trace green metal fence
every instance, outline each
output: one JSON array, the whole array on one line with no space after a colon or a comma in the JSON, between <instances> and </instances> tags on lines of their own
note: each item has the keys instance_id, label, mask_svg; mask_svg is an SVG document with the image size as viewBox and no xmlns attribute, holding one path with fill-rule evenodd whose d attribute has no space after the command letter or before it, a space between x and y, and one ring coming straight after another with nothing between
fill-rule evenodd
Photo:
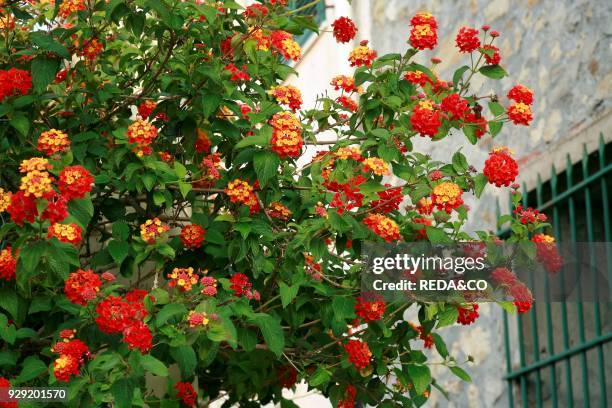
<instances>
[{"instance_id":1,"label":"green metal fence","mask_svg":"<svg viewBox=\"0 0 612 408\"><path fill-rule=\"evenodd\" d=\"M313 0L290 0L287 5L289 10L299 10L297 14L305 16L313 16L315 22L318 26L325 20L326 10L325 1L322 0L312 5ZM303 34L295 37L295 39L300 45L304 45L309 38L315 33L307 29Z\"/></svg>"},{"instance_id":2,"label":"green metal fence","mask_svg":"<svg viewBox=\"0 0 612 408\"><path fill-rule=\"evenodd\" d=\"M609 322L610 303L584 302L579 298L574 302L564 302L536 301L529 313L516 316L516 336L511 336L511 322L515 319L505 313L503 318L507 369L508 397L510 406L565 407L607 407L612 392L607 389L612 382L612 357L605 352L612 353L612 328ZM523 205L536 207L548 215L555 237L561 242L611 242L610 196L612 144L606 145L601 134L598 150L588 155L585 145L581 161L573 166L568 155L566 168L563 173L558 174L553 164L549 180L543 184L539 174L535 190L529 191L523 185ZM608 255L608 282L612 284L612 266ZM518 365L513 360L513 355L518 349Z\"/></svg>"}]
</instances>

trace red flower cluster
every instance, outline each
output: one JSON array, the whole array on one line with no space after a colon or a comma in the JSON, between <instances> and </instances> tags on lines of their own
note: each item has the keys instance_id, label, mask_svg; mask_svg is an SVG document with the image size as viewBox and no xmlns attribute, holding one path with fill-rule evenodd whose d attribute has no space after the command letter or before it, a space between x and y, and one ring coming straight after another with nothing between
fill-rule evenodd
<instances>
[{"instance_id":1,"label":"red flower cluster","mask_svg":"<svg viewBox=\"0 0 612 408\"><path fill-rule=\"evenodd\" d=\"M426 333L423 327L421 326L417 326L417 325L413 323L409 323L413 330L414 330L418 333L419 337L424 343L424 347L428 349L432 348L434 344L433 336L432 333Z\"/></svg>"},{"instance_id":2,"label":"red flower cluster","mask_svg":"<svg viewBox=\"0 0 612 408\"><path fill-rule=\"evenodd\" d=\"M491 65L498 65L501 61L501 57L499 48L491 44L487 44L482 47L483 51L483 55L485 59L486 64Z\"/></svg>"},{"instance_id":3,"label":"red flower cluster","mask_svg":"<svg viewBox=\"0 0 612 408\"><path fill-rule=\"evenodd\" d=\"M336 99L336 102L341 105L347 110L352 112L356 112L359 108L359 107L358 103L349 97L344 95L342 95Z\"/></svg>"},{"instance_id":4,"label":"red flower cluster","mask_svg":"<svg viewBox=\"0 0 612 408\"><path fill-rule=\"evenodd\" d=\"M271 33L270 42L273 48L281 55L287 60L291 60L298 61L301 56L301 48L297 42L293 39L293 35L285 31L277 30Z\"/></svg>"},{"instance_id":5,"label":"red flower cluster","mask_svg":"<svg viewBox=\"0 0 612 408\"><path fill-rule=\"evenodd\" d=\"M432 225L432 220L428 218L420 217L415 217L412 221L413 223L422 226L420 227L414 226L416 235L414 240L423 240L427 238L426 227Z\"/></svg>"},{"instance_id":6,"label":"red flower cluster","mask_svg":"<svg viewBox=\"0 0 612 408\"><path fill-rule=\"evenodd\" d=\"M129 326L123 330L123 339L127 344L129 349L138 349L142 355L150 351L152 347L152 336L151 332L149 328L144 322L139 321Z\"/></svg>"},{"instance_id":7,"label":"red flower cluster","mask_svg":"<svg viewBox=\"0 0 612 408\"><path fill-rule=\"evenodd\" d=\"M491 278L496 282L501 285L510 286L517 282L517 277L512 271L507 268L503 267L499 267L493 270L491 274Z\"/></svg>"},{"instance_id":8,"label":"red flower cluster","mask_svg":"<svg viewBox=\"0 0 612 408\"><path fill-rule=\"evenodd\" d=\"M261 18L265 17L268 13L268 8L263 5L258 3L254 3L246 8L243 14L245 18Z\"/></svg>"},{"instance_id":9,"label":"red flower cluster","mask_svg":"<svg viewBox=\"0 0 612 408\"><path fill-rule=\"evenodd\" d=\"M474 51L480 47L480 41L478 37L479 31L476 29L468 27L461 27L456 37L456 44L460 51L464 53L470 53Z\"/></svg>"},{"instance_id":10,"label":"red flower cluster","mask_svg":"<svg viewBox=\"0 0 612 408\"><path fill-rule=\"evenodd\" d=\"M478 309L478 304L474 303L466 307L457 305L458 316L457 319L457 323L464 325L469 325L475 322L479 316Z\"/></svg>"},{"instance_id":11,"label":"red flower cluster","mask_svg":"<svg viewBox=\"0 0 612 408\"><path fill-rule=\"evenodd\" d=\"M29 72L27 71L15 68L12 68L8 70L0 70L0 103L7 97L18 95L26 95L32 89L32 78Z\"/></svg>"},{"instance_id":12,"label":"red flower cluster","mask_svg":"<svg viewBox=\"0 0 612 408\"><path fill-rule=\"evenodd\" d=\"M422 136L428 136L432 138L437 134L441 124L439 111L435 109L431 101L420 101L414 108L410 120L413 129Z\"/></svg>"},{"instance_id":13,"label":"red flower cluster","mask_svg":"<svg viewBox=\"0 0 612 408\"><path fill-rule=\"evenodd\" d=\"M90 301L96 298L102 284L102 283L98 275L91 270L85 270L79 269L75 272L70 274L65 282L64 288L64 292L67 298L73 303L78 305L85 306Z\"/></svg>"},{"instance_id":14,"label":"red flower cluster","mask_svg":"<svg viewBox=\"0 0 612 408\"><path fill-rule=\"evenodd\" d=\"M59 174L58 188L63 196L66 200L79 199L85 197L85 195L91 191L94 182L94 178L88 170L79 165L65 167Z\"/></svg>"},{"instance_id":15,"label":"red flower cluster","mask_svg":"<svg viewBox=\"0 0 612 408\"><path fill-rule=\"evenodd\" d=\"M370 202L370 207L377 212L381 213L386 214L392 211L399 209L399 206L403 200L403 195L401 187L389 188L392 187L388 184L385 184L386 189L383 191L377 193L380 199L376 200Z\"/></svg>"},{"instance_id":16,"label":"red flower cluster","mask_svg":"<svg viewBox=\"0 0 612 408\"><path fill-rule=\"evenodd\" d=\"M260 209L259 202L252 186L247 182L239 179L235 179L234 181L229 182L225 190L224 191L229 197L232 203L239 203L250 207L250 212L253 213L258 212Z\"/></svg>"},{"instance_id":17,"label":"red flower cluster","mask_svg":"<svg viewBox=\"0 0 612 408\"><path fill-rule=\"evenodd\" d=\"M412 47L419 50L432 49L437 45L437 21L432 14L425 12L420 12L411 18L411 26L412 26L410 34L409 42Z\"/></svg>"},{"instance_id":18,"label":"red flower cluster","mask_svg":"<svg viewBox=\"0 0 612 408\"><path fill-rule=\"evenodd\" d=\"M369 214L362 222L373 232L388 242L396 241L401 238L399 228L395 221L380 214Z\"/></svg>"},{"instance_id":19,"label":"red flower cluster","mask_svg":"<svg viewBox=\"0 0 612 408\"><path fill-rule=\"evenodd\" d=\"M68 243L75 246L78 246L82 239L82 228L74 223L66 224L62 224L56 223L49 226L47 237L49 239L55 237L61 242Z\"/></svg>"},{"instance_id":20,"label":"red flower cluster","mask_svg":"<svg viewBox=\"0 0 612 408\"><path fill-rule=\"evenodd\" d=\"M532 224L538 222L544 222L547 220L547 216L545 214L541 213L536 209L530 207L526 208L519 204L513 212L519 219L522 224Z\"/></svg>"},{"instance_id":21,"label":"red flower cluster","mask_svg":"<svg viewBox=\"0 0 612 408\"><path fill-rule=\"evenodd\" d=\"M80 368L90 356L89 348L80 339L72 339L74 331L69 331L71 333L68 339L64 337L63 341L55 344L51 349L51 351L60 355L54 362L53 366L56 379L63 382L69 382L71 375L78 376Z\"/></svg>"},{"instance_id":22,"label":"red flower cluster","mask_svg":"<svg viewBox=\"0 0 612 408\"><path fill-rule=\"evenodd\" d=\"M331 80L330 85L334 86L335 91L341 89L345 92L351 93L357 90L355 87L355 83L354 78L342 75L340 75L335 77Z\"/></svg>"},{"instance_id":23,"label":"red flower cluster","mask_svg":"<svg viewBox=\"0 0 612 408\"><path fill-rule=\"evenodd\" d=\"M198 153L210 153L210 150L212 145L207 133L203 130L199 129L197 129L197 138L195 144L195 148Z\"/></svg>"},{"instance_id":24,"label":"red flower cluster","mask_svg":"<svg viewBox=\"0 0 612 408\"><path fill-rule=\"evenodd\" d=\"M498 148L491 151L489 157L485 162L483 172L484 176L488 179L489 183L496 185L497 187L508 186L515 180L519 173L517 162L512 158L508 149L506 148Z\"/></svg>"},{"instance_id":25,"label":"red flower cluster","mask_svg":"<svg viewBox=\"0 0 612 408\"><path fill-rule=\"evenodd\" d=\"M140 225L140 235L143 241L149 244L154 244L158 238L159 238L170 229L167 225L157 218L147 220L145 223Z\"/></svg>"},{"instance_id":26,"label":"red flower cluster","mask_svg":"<svg viewBox=\"0 0 612 408\"><path fill-rule=\"evenodd\" d=\"M125 295L124 299L114 296L109 296L104 300L98 303L96 307L96 312L97 316L95 320L98 326L101 331L108 334L123 333L125 341L130 349L138 348L143 353L151 349L152 345L152 336L149 328L141 321L147 316L147 312L142 301L147 292L141 291L133 291Z\"/></svg>"},{"instance_id":27,"label":"red flower cluster","mask_svg":"<svg viewBox=\"0 0 612 408\"><path fill-rule=\"evenodd\" d=\"M301 93L299 89L293 86L289 85L279 85L271 88L268 94L274 97L279 104L287 105L290 109L294 111L299 110L302 104L302 98Z\"/></svg>"},{"instance_id":28,"label":"red flower cluster","mask_svg":"<svg viewBox=\"0 0 612 408\"><path fill-rule=\"evenodd\" d=\"M79 55L83 56L87 59L91 61L95 60L98 56L103 50L104 48L103 44L99 42L96 38L92 38L94 39L84 41L82 46L79 52Z\"/></svg>"},{"instance_id":29,"label":"red flower cluster","mask_svg":"<svg viewBox=\"0 0 612 408\"><path fill-rule=\"evenodd\" d=\"M214 185L215 181L221 178L220 168L221 170L221 157L219 153L214 153L204 157L200 165L202 172L199 179L194 182L194 186L208 187L212 187Z\"/></svg>"},{"instance_id":30,"label":"red flower cluster","mask_svg":"<svg viewBox=\"0 0 612 408\"><path fill-rule=\"evenodd\" d=\"M424 215L431 215L433 211L433 203L431 198L429 197L423 197L417 202L416 206L416 210L419 214Z\"/></svg>"},{"instance_id":31,"label":"red flower cluster","mask_svg":"<svg viewBox=\"0 0 612 408\"><path fill-rule=\"evenodd\" d=\"M518 313L525 313L530 310L533 303L533 297L530 290L522 283L515 282L508 290L508 294L513 297L514 305L516 306Z\"/></svg>"},{"instance_id":32,"label":"red flower cluster","mask_svg":"<svg viewBox=\"0 0 612 408\"><path fill-rule=\"evenodd\" d=\"M251 299L260 300L260 295L258 291L252 291L252 284L249 279L245 274L237 273L232 275L230 279L230 289L234 292L233 295L237 297L241 297L243 296L250 300Z\"/></svg>"},{"instance_id":33,"label":"red flower cluster","mask_svg":"<svg viewBox=\"0 0 612 408\"><path fill-rule=\"evenodd\" d=\"M362 369L367 367L370 363L372 355L368 343L360 340L350 340L344 346L345 351L347 352L349 361L358 369Z\"/></svg>"},{"instance_id":34,"label":"red flower cluster","mask_svg":"<svg viewBox=\"0 0 612 408\"><path fill-rule=\"evenodd\" d=\"M355 404L356 396L357 392L355 387L353 385L349 384L346 388L344 396L344 398L339 400L338 403L337 407L340 408L354 408Z\"/></svg>"},{"instance_id":35,"label":"red flower cluster","mask_svg":"<svg viewBox=\"0 0 612 408\"><path fill-rule=\"evenodd\" d=\"M449 114L451 120L457 120L461 119L470 111L469 107L468 102L457 93L452 93L443 99L440 105L440 109L445 112Z\"/></svg>"},{"instance_id":36,"label":"red flower cluster","mask_svg":"<svg viewBox=\"0 0 612 408\"><path fill-rule=\"evenodd\" d=\"M246 81L250 80L250 76L247 71L247 66L244 64L240 70L234 63L229 63L223 68L231 74L230 79L235 82Z\"/></svg>"},{"instance_id":37,"label":"red flower cluster","mask_svg":"<svg viewBox=\"0 0 612 408\"><path fill-rule=\"evenodd\" d=\"M11 195L11 202L6 210L9 214L14 222L19 226L23 226L25 220L26 221L33 224L38 214L35 197L31 196L26 196L23 191L20 191Z\"/></svg>"},{"instance_id":38,"label":"red flower cluster","mask_svg":"<svg viewBox=\"0 0 612 408\"><path fill-rule=\"evenodd\" d=\"M85 0L65 0L61 2L58 13L58 16L65 19L69 17L73 13L86 10Z\"/></svg>"},{"instance_id":39,"label":"red flower cluster","mask_svg":"<svg viewBox=\"0 0 612 408\"><path fill-rule=\"evenodd\" d=\"M181 292L185 292L189 291L194 287L192 286L198 283L199 277L194 271L195 270L191 267L186 268L174 268L167 276L169 280L168 287L177 287Z\"/></svg>"},{"instance_id":40,"label":"red flower cluster","mask_svg":"<svg viewBox=\"0 0 612 408\"><path fill-rule=\"evenodd\" d=\"M137 120L128 126L127 131L128 142L132 144L137 144L133 151L139 156L150 155L152 151L151 145L158 135L158 129L152 124L145 120Z\"/></svg>"},{"instance_id":41,"label":"red flower cluster","mask_svg":"<svg viewBox=\"0 0 612 408\"><path fill-rule=\"evenodd\" d=\"M524 85L519 84L510 89L507 95L508 98L515 101L515 102L522 103L529 105L533 104L534 100L534 95L532 90Z\"/></svg>"},{"instance_id":42,"label":"red flower cluster","mask_svg":"<svg viewBox=\"0 0 612 408\"><path fill-rule=\"evenodd\" d=\"M185 382L178 382L173 386L177 394L177 398L181 400L182 404L188 407L195 407L197 402L197 394L194 389L191 383Z\"/></svg>"},{"instance_id":43,"label":"red flower cluster","mask_svg":"<svg viewBox=\"0 0 612 408\"><path fill-rule=\"evenodd\" d=\"M281 158L290 157L295 158L300 156L303 145L301 124L298 118L290 112L286 111L277 113L273 116L269 123L273 128L273 134L270 142L273 151L277 153Z\"/></svg>"},{"instance_id":44,"label":"red flower cluster","mask_svg":"<svg viewBox=\"0 0 612 408\"><path fill-rule=\"evenodd\" d=\"M67 134L61 131L54 129L52 129L44 132L43 131L39 137L37 146L38 150L42 152L48 156L51 156L57 153L63 153L67 151L70 147L71 142L70 141Z\"/></svg>"},{"instance_id":45,"label":"red flower cluster","mask_svg":"<svg viewBox=\"0 0 612 408\"><path fill-rule=\"evenodd\" d=\"M508 108L507 113L508 113L508 117L514 124L529 125L533 118L531 107L534 101L533 91L525 86L520 84L513 87L508 93L508 98L515 101L516 103Z\"/></svg>"},{"instance_id":46,"label":"red flower cluster","mask_svg":"<svg viewBox=\"0 0 612 408\"><path fill-rule=\"evenodd\" d=\"M286 221L291 217L292 213L286 206L279 202L271 202L266 212L270 217L284 221Z\"/></svg>"},{"instance_id":47,"label":"red flower cluster","mask_svg":"<svg viewBox=\"0 0 612 408\"><path fill-rule=\"evenodd\" d=\"M153 112L156 108L157 107L157 103L155 101L151 100L144 100L138 107L138 112L141 117L145 120L150 117Z\"/></svg>"},{"instance_id":48,"label":"red flower cluster","mask_svg":"<svg viewBox=\"0 0 612 408\"><path fill-rule=\"evenodd\" d=\"M278 381L281 387L289 389L295 385L297 381L297 371L291 364L287 364L280 367L278 371Z\"/></svg>"},{"instance_id":49,"label":"red flower cluster","mask_svg":"<svg viewBox=\"0 0 612 408\"><path fill-rule=\"evenodd\" d=\"M355 312L357 316L363 319L365 323L372 321L380 320L384 314L386 306L385 302L381 299L377 299L369 301L362 297L358 297L355 306Z\"/></svg>"},{"instance_id":50,"label":"red flower cluster","mask_svg":"<svg viewBox=\"0 0 612 408\"><path fill-rule=\"evenodd\" d=\"M554 237L544 234L537 234L532 237L532 241L536 243L536 248L537 258L544 266L547 272L553 274L559 272L559 271L563 265L563 260L558 251Z\"/></svg>"},{"instance_id":51,"label":"red flower cluster","mask_svg":"<svg viewBox=\"0 0 612 408\"><path fill-rule=\"evenodd\" d=\"M0 408L18 408L18 402L0 402ZM0 388L11 388L11 384L8 379L4 377L0 377Z\"/></svg>"},{"instance_id":52,"label":"red flower cluster","mask_svg":"<svg viewBox=\"0 0 612 408\"><path fill-rule=\"evenodd\" d=\"M463 192L457 184L450 182L442 182L434 187L431 194L431 199L433 204L437 209L442 210L450 214L452 210L458 208L463 204L462 195Z\"/></svg>"},{"instance_id":53,"label":"red flower cluster","mask_svg":"<svg viewBox=\"0 0 612 408\"><path fill-rule=\"evenodd\" d=\"M183 227L181 231L180 239L184 247L187 248L192 249L201 247L205 237L205 230L200 226L196 224L191 224Z\"/></svg>"},{"instance_id":54,"label":"red flower cluster","mask_svg":"<svg viewBox=\"0 0 612 408\"><path fill-rule=\"evenodd\" d=\"M370 49L367 45L368 41L363 40L360 45L353 50L349 55L349 60L351 67L357 66L358 67L365 66L370 67L377 56L377 51Z\"/></svg>"},{"instance_id":55,"label":"red flower cluster","mask_svg":"<svg viewBox=\"0 0 612 408\"><path fill-rule=\"evenodd\" d=\"M43 211L40 216L40 220L49 220L51 224L62 222L68 215L68 200L63 196L54 191L53 191L43 197L47 200L47 207Z\"/></svg>"},{"instance_id":56,"label":"red flower cluster","mask_svg":"<svg viewBox=\"0 0 612 408\"><path fill-rule=\"evenodd\" d=\"M217 293L217 281L214 277L206 276L205 276L200 279L200 282L203 287L201 291L201 293L207 296L215 296Z\"/></svg>"},{"instance_id":57,"label":"red flower cluster","mask_svg":"<svg viewBox=\"0 0 612 408\"><path fill-rule=\"evenodd\" d=\"M349 18L345 17L340 17L332 23L333 31L333 35L338 43L347 43L355 37L358 30L356 26L353 21Z\"/></svg>"},{"instance_id":58,"label":"red flower cluster","mask_svg":"<svg viewBox=\"0 0 612 408\"><path fill-rule=\"evenodd\" d=\"M9 246L0 250L0 278L6 281L10 281L15 279L15 275L17 262L16 258L12 252L12 248Z\"/></svg>"}]
</instances>

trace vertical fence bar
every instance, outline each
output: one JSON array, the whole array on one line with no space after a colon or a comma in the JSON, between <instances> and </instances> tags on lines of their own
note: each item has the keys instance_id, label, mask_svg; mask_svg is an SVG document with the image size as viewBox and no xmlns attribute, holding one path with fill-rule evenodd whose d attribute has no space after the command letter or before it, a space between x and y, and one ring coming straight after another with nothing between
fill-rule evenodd
<instances>
[{"instance_id":1,"label":"vertical fence bar","mask_svg":"<svg viewBox=\"0 0 612 408\"><path fill-rule=\"evenodd\" d=\"M512 365L510 347L509 322L508 324L508 313L504 309L503 314L504 342L505 350L506 366L506 370L509 375L512 371ZM508 402L510 407L514 407L513 382L510 378L507 382L508 388ZM499 201L500 200L496 200L496 214L498 220L502 212L501 211Z\"/></svg>"},{"instance_id":2,"label":"vertical fence bar","mask_svg":"<svg viewBox=\"0 0 612 408\"><path fill-rule=\"evenodd\" d=\"M576 303L578 325L579 339L581 343L585 343L585 333L584 318L582 296L582 286L579 278L577 281L577 289L578 299ZM590 408L590 402L588 382L588 371L586 351L583 351L580 355L581 368L582 374L583 402L583 407ZM577 241L577 230L574 198L571 194L568 199L570 223L570 228L571 242L576 243ZM568 153L566 161L567 161L566 170L567 188L569 191L573 186L573 171L571 159ZM576 251L576 245L574 245L575 253Z\"/></svg>"},{"instance_id":3,"label":"vertical fence bar","mask_svg":"<svg viewBox=\"0 0 612 408\"><path fill-rule=\"evenodd\" d=\"M545 292L546 294L545 309L547 336L547 345L548 353L550 356L554 355L554 347L553 328L551 306L551 301L549 275L545 273ZM556 366L553 362L550 366L549 372L550 376L550 384L552 403L552 407L556 408L558 405L556 373ZM543 187L540 175L539 173L537 177L536 194L536 202L538 207L541 207L543 203Z\"/></svg>"},{"instance_id":4,"label":"vertical fence bar","mask_svg":"<svg viewBox=\"0 0 612 408\"><path fill-rule=\"evenodd\" d=\"M533 302L530 312L532 348L533 364L539 361L539 345L537 319L537 307L536 302ZM542 407L541 377L541 373L539 369L535 371L535 398L537 407ZM528 207L528 191L525 183L523 186L523 192L522 199L524 207ZM533 270L530 270L529 275L530 285L532 290L535 290L535 283Z\"/></svg>"},{"instance_id":5,"label":"vertical fence bar","mask_svg":"<svg viewBox=\"0 0 612 408\"><path fill-rule=\"evenodd\" d=\"M612 241L610 210L610 204L608 196L608 189L605 177L601 177L600 183L602 194L604 229L605 241L608 242ZM599 147L599 165L601 171L606 167L605 144L603 134L600 134ZM608 290L612 295L612 268L610 263L612 256L609 252L606 253L607 265L607 270Z\"/></svg>"},{"instance_id":6,"label":"vertical fence bar","mask_svg":"<svg viewBox=\"0 0 612 408\"><path fill-rule=\"evenodd\" d=\"M574 404L573 393L572 370L570 357L565 359L566 384L567 392L567 406L571 408ZM567 305L564 299L561 303L561 311L562 317L561 321L562 325L562 334L564 351L570 348L567 312ZM555 203L553 206L553 231L556 238L560 240L562 239L560 224L559 205ZM558 181L556 169L553 163L551 170L551 194L553 202L558 197ZM565 291L564 286L564 278L562 277L561 282L563 291Z\"/></svg>"},{"instance_id":7,"label":"vertical fence bar","mask_svg":"<svg viewBox=\"0 0 612 408\"><path fill-rule=\"evenodd\" d=\"M591 266L591 277L593 280L593 291L595 298L593 306L595 333L598 338L602 335L601 327L601 321L598 288L596 271L594 267L595 263L595 256L592 248L589 247L589 258ZM599 344L597 348L597 357L598 375L600 390L600 406L605 407L607 403L606 398L606 386L604 360L603 345ZM593 211L591 197L591 188L587 185L584 189L584 194L586 211L587 233L588 242L591 243L595 241L593 223ZM586 180L589 176L587 146L583 145L583 151L582 166L583 178Z\"/></svg>"}]
</instances>

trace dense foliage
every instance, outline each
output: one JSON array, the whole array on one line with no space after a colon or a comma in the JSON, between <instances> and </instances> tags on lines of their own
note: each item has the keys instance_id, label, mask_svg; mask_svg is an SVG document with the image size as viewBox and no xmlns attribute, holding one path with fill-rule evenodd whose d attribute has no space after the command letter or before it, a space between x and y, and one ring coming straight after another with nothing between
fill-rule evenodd
<instances>
[{"instance_id":1,"label":"dense foliage","mask_svg":"<svg viewBox=\"0 0 612 408\"><path fill-rule=\"evenodd\" d=\"M462 197L481 194L487 183L509 188L519 171L508 149L494 149L482 172L471 166L459 151L445 164L413 150L412 139L426 136L434 143L478 142L481 137L497 136L506 121L525 126L531 119L532 92L522 85L512 88L507 109L496 95L474 95L469 85L476 74L496 80L506 75L494 40L499 34L488 29L461 28L455 42L470 63L457 69L450 82L437 77L435 59L424 67L413 56L438 44L436 18L421 12L406 24L408 45L402 53L379 56L364 41L347 57L356 69L352 76L328 73L331 86L313 109L303 110L300 90L283 84L302 54L294 35L317 28L312 18L288 9L284 0L271 0L245 8L232 1L110 0L0 1L0 66L0 210L2 214L0 271L0 381L17 386L67 385L72 406L188 406L221 398L248 407L275 401L293 407L280 393L302 379L344 408L358 401L383 406L423 405L435 385L424 349L433 347L454 374L467 381L470 377L449 354L435 329L455 323L469 324L478 317L477 304L389 303L360 296L360 252L364 241L427 241L443 243L476 239L462 231L469 214ZM516 240L544 226L544 217L526 208L501 220L510 223ZM530 290L513 280L511 271L500 271L521 312L530 309ZM352 42L358 29L347 17L332 25L338 42ZM297 161L323 131L338 137L310 159ZM419 322L409 323L400 319L407 308L418 310ZM167 390L151 387L151 376L168 377ZM393 174L402 183L386 185ZM168 372L173 363L179 367L176 375ZM496 239L483 231L478 239Z\"/></svg>"}]
</instances>

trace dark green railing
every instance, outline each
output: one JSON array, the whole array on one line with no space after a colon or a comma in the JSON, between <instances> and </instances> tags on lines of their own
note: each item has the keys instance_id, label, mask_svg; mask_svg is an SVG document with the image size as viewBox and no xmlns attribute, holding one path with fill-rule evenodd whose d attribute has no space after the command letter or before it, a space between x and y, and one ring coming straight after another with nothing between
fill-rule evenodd
<instances>
[{"instance_id":1,"label":"dark green railing","mask_svg":"<svg viewBox=\"0 0 612 408\"><path fill-rule=\"evenodd\" d=\"M325 1L321 0L309 7L305 7L314 2L312 0L290 0L288 3L288 9L293 10L299 9L297 15L309 16L313 16L315 22L318 26L325 20L326 12ZM295 37L295 39L300 45L304 45L307 41L315 32L308 30L302 34Z\"/></svg>"},{"instance_id":2,"label":"dark green railing","mask_svg":"<svg viewBox=\"0 0 612 408\"><path fill-rule=\"evenodd\" d=\"M509 316L506 312L503 316L508 389L509 406L588 407L592 406L607 407L612 373L605 373L612 370L612 363L605 364L605 347L612 351L612 332L610 324L602 327L602 307L609 309L609 303L585 302L579 297L574 303L550 302L547 278L544 287L548 300L535 302L528 314L516 316L517 332L516 339L511 339ZM598 150L588 155L585 145L581 162L573 165L568 155L565 171L558 175L553 164L551 168L550 179L543 184L539 174L535 190L528 191L523 184L523 205L536 207L549 215L554 235L559 241L574 243L579 242L611 242L610 198L609 193L612 164L605 160L611 157L612 144L606 145L601 134ZM518 346L518 367L513 366L512 351ZM612 266L608 263L608 284L612 284ZM515 395L515 386L519 387L520 395ZM597 292L598 288L594 285L593 290ZM581 293L579 286L575 292Z\"/></svg>"}]
</instances>

